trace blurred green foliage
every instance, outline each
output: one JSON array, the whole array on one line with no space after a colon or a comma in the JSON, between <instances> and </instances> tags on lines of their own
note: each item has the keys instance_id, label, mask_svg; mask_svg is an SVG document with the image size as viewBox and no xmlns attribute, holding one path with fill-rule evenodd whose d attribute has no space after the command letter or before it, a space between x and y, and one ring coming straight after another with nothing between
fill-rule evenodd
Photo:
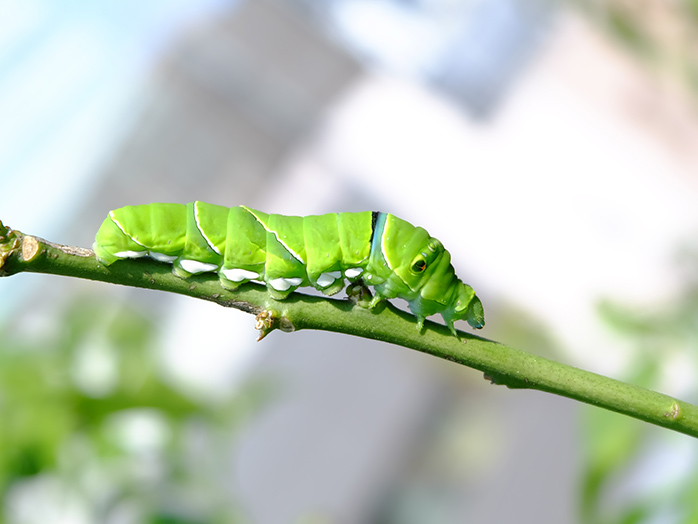
<instances>
[{"instance_id":1,"label":"blurred green foliage","mask_svg":"<svg viewBox=\"0 0 698 524\"><path fill-rule=\"evenodd\" d=\"M685 524L698 522L698 443L688 437L674 434L613 413L586 407L583 425L586 445L581 490L581 514L583 523L635 523L658 522ZM698 256L694 253L686 258L686 285L682 296L674 304L661 304L643 311L610 302L601 303L600 314L610 328L631 347L632 356L626 376L618 378L660 391L673 382L686 382L689 375L695 385L698 372L698 274L695 269ZM682 0L675 2L608 0L601 1L576 0L594 20L601 23L622 45L652 67L654 73L677 79L686 84L694 95L698 95L698 0ZM698 399L698 388L684 388L681 398L695 404Z\"/></svg>"},{"instance_id":2,"label":"blurred green foliage","mask_svg":"<svg viewBox=\"0 0 698 524\"><path fill-rule=\"evenodd\" d=\"M156 357L156 334L153 318L131 306L115 306L84 297L74 300L65 311L58 329L50 335L32 336L5 325L0 334L0 522L113 522L183 523L247 522L229 494L233 444L238 430L268 396L264 384L250 384L235 395L214 403L188 397L164 378Z\"/></svg>"},{"instance_id":3,"label":"blurred green foliage","mask_svg":"<svg viewBox=\"0 0 698 524\"><path fill-rule=\"evenodd\" d=\"M650 64L653 71L657 76L675 79L688 87L693 96L698 96L698 0L680 0L669 2L657 0L575 0L573 3L583 8L584 12L608 32L618 42L645 63Z\"/></svg>"},{"instance_id":4,"label":"blurred green foliage","mask_svg":"<svg viewBox=\"0 0 698 524\"><path fill-rule=\"evenodd\" d=\"M602 410L586 407L583 425L586 447L582 464L581 509L582 522L595 524L612 523L636 524L661 522L675 524L698 524L698 442L689 437L660 429L633 419ZM631 347L631 355L627 375L622 379L648 388L664 390L672 384L676 389L670 393L695 404L698 399L698 389L695 385L698 370L698 280L689 276L681 297L674 302L640 310L609 302L601 303L600 312L607 325Z\"/></svg>"},{"instance_id":5,"label":"blurred green foliage","mask_svg":"<svg viewBox=\"0 0 698 524\"><path fill-rule=\"evenodd\" d=\"M635 18L633 14L633 10L618 4L611 3L608 5L607 22L612 33L622 42L636 52L648 58L657 52L656 44L640 23Z\"/></svg>"}]
</instances>

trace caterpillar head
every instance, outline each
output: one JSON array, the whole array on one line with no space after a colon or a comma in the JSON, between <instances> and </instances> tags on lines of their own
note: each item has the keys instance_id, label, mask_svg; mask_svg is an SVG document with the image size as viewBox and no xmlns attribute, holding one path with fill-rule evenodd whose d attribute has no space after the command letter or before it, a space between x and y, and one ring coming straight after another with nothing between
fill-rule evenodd
<instances>
[{"instance_id":1,"label":"caterpillar head","mask_svg":"<svg viewBox=\"0 0 698 524\"><path fill-rule=\"evenodd\" d=\"M462 282L459 282L457 291L450 307L441 314L450 327L457 320L466 320L470 326L476 329L482 328L485 323L484 314L484 310L480 299L476 296L472 287Z\"/></svg>"},{"instance_id":2,"label":"caterpillar head","mask_svg":"<svg viewBox=\"0 0 698 524\"><path fill-rule=\"evenodd\" d=\"M453 334L458 336L453 323L458 320L466 320L470 326L476 329L482 328L485 323L483 306L472 287L458 279L450 262L450 254L444 250L434 262L434 265L425 276L425 280L416 297L408 302L411 310L417 317L423 319L433 314L440 313Z\"/></svg>"},{"instance_id":3,"label":"caterpillar head","mask_svg":"<svg viewBox=\"0 0 698 524\"><path fill-rule=\"evenodd\" d=\"M472 287L459 280L455 284L455 288L450 295L450 299L448 303L438 311L444 319L449 329L454 336L458 337L454 324L458 320L464 320L468 322L470 326L476 329L482 328L485 324L484 315L484 310L481 301L475 294Z\"/></svg>"}]
</instances>

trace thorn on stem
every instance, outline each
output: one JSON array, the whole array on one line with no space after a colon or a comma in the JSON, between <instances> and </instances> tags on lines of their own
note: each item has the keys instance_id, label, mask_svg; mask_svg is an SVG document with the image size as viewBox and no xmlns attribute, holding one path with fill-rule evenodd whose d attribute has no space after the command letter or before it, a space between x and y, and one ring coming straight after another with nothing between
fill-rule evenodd
<instances>
[{"instance_id":1,"label":"thorn on stem","mask_svg":"<svg viewBox=\"0 0 698 524\"><path fill-rule=\"evenodd\" d=\"M287 318L279 315L275 310L264 310L255 317L255 327L260 333L257 341L260 341L264 338L271 332L276 329L286 332L291 332L295 331L295 327L291 321Z\"/></svg>"}]
</instances>

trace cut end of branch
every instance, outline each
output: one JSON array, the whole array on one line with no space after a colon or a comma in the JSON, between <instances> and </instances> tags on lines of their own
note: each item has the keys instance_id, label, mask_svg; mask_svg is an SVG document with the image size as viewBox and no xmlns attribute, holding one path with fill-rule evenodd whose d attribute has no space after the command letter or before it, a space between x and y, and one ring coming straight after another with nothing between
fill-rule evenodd
<instances>
[{"instance_id":1,"label":"cut end of branch","mask_svg":"<svg viewBox=\"0 0 698 524\"><path fill-rule=\"evenodd\" d=\"M32 236L27 235L22 238L22 258L28 262L34 259L39 252L39 243L36 238Z\"/></svg>"}]
</instances>

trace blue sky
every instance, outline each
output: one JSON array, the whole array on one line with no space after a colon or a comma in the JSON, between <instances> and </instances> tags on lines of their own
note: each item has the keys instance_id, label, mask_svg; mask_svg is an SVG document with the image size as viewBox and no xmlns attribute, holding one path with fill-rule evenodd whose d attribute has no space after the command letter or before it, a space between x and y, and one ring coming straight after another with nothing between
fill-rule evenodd
<instances>
[{"instance_id":1,"label":"blue sky","mask_svg":"<svg viewBox=\"0 0 698 524\"><path fill-rule=\"evenodd\" d=\"M3 189L0 193L0 218L10 225L33 233L50 237L61 224L59 220L46 220L74 198L84 198L94 168L107 153L114 138L136 112L137 94L149 67L177 32L234 4L233 0L103 0L97 2L83 0L0 0L3 15L0 19L0 179ZM32 190L33 199L30 208L17 197Z\"/></svg>"},{"instance_id":2,"label":"blue sky","mask_svg":"<svg viewBox=\"0 0 698 524\"><path fill-rule=\"evenodd\" d=\"M8 226L61 243L71 243L71 236L63 230L73 219L70 206L90 196L91 182L120 136L137 115L141 89L152 65L179 32L235 4L236 0L60 0L0 0L0 159L0 220ZM0 308L16 308L21 296L31 296L27 286L41 286L40 277L24 281L12 279L3 283L3 296L11 299L0 302Z\"/></svg>"}]
</instances>

